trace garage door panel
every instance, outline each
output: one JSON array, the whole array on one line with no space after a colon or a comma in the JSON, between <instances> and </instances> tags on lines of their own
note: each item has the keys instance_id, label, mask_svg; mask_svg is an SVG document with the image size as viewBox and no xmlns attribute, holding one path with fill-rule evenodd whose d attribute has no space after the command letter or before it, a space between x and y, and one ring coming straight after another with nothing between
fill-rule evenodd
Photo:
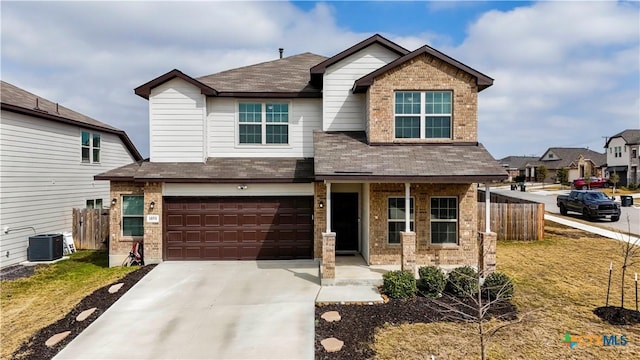
<instances>
[{"instance_id":1,"label":"garage door panel","mask_svg":"<svg viewBox=\"0 0 640 360\"><path fill-rule=\"evenodd\" d=\"M228 198L165 198L165 252L167 260L183 260L196 259L219 260L281 259L313 258L313 224L312 215L313 197L230 197Z\"/></svg>"}]
</instances>

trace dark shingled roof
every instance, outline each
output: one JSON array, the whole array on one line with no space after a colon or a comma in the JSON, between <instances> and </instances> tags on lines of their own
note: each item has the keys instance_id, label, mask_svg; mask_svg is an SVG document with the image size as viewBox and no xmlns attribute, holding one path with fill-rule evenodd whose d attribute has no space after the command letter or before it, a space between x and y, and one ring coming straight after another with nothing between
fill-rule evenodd
<instances>
[{"instance_id":1,"label":"dark shingled roof","mask_svg":"<svg viewBox=\"0 0 640 360\"><path fill-rule=\"evenodd\" d=\"M547 153L552 152L555 156L556 160L540 160L535 164L540 165L544 165L549 169L557 169L570 167L572 163L577 166L576 162L581 154L586 160L590 160L598 167L602 166L606 164L606 154L601 153L585 148L576 148L554 147L550 147L543 155L540 159L544 158Z\"/></svg>"},{"instance_id":2,"label":"dark shingled roof","mask_svg":"<svg viewBox=\"0 0 640 360\"><path fill-rule=\"evenodd\" d=\"M482 182L507 179L507 173L482 145L477 143L414 144L367 145L365 132L324 132L316 130L314 134L315 161L315 180L369 180L392 181L414 181L460 183Z\"/></svg>"},{"instance_id":3,"label":"dark shingled roof","mask_svg":"<svg viewBox=\"0 0 640 360\"><path fill-rule=\"evenodd\" d=\"M500 164L509 169L519 169L524 170L527 164L532 163L536 163L539 157L535 156L509 156L499 160Z\"/></svg>"},{"instance_id":4,"label":"dark shingled roof","mask_svg":"<svg viewBox=\"0 0 640 360\"><path fill-rule=\"evenodd\" d=\"M36 95L4 81L0 81L0 100L2 110L10 111L43 119L65 123L115 134L119 136L132 155L137 161L143 158L124 131L94 119Z\"/></svg>"},{"instance_id":5,"label":"dark shingled roof","mask_svg":"<svg viewBox=\"0 0 640 360\"><path fill-rule=\"evenodd\" d=\"M640 129L627 129L615 135L614 135L608 139L605 145L605 148L608 148L609 144L610 141L615 138L620 137L624 139L627 145L635 145L640 144Z\"/></svg>"},{"instance_id":6,"label":"dark shingled roof","mask_svg":"<svg viewBox=\"0 0 640 360\"><path fill-rule=\"evenodd\" d=\"M130 164L95 176L95 180L136 181L153 181L197 183L201 182L210 183L240 182L253 183L262 182L273 183L311 182L313 178L313 159L303 158L210 158L204 163L190 163L180 162L154 163L147 161Z\"/></svg>"},{"instance_id":7,"label":"dark shingled roof","mask_svg":"<svg viewBox=\"0 0 640 360\"><path fill-rule=\"evenodd\" d=\"M237 68L197 78L197 80L219 92L221 97L226 93L279 93L307 93L321 95L321 88L310 85L310 68L328 58L307 52L305 53L254 65Z\"/></svg>"}]
</instances>

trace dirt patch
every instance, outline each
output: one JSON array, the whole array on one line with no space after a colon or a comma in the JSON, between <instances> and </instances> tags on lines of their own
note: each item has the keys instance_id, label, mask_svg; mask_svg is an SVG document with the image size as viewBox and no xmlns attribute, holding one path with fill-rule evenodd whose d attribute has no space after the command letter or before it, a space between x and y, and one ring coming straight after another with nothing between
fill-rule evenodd
<instances>
[{"instance_id":1,"label":"dirt patch","mask_svg":"<svg viewBox=\"0 0 640 360\"><path fill-rule=\"evenodd\" d=\"M603 307L599 307L594 310L594 314L595 314L601 319L613 325L633 325L640 324L640 312L635 310L624 308L612 306L605 306Z\"/></svg>"},{"instance_id":2,"label":"dirt patch","mask_svg":"<svg viewBox=\"0 0 640 360\"><path fill-rule=\"evenodd\" d=\"M18 350L12 356L13 359L20 359L47 360L52 358L114 303L151 270L156 266L154 265L148 265L128 274L123 278L116 282L103 287L95 291L81 301L62 319L40 330L26 342L22 344ZM61 342L50 348L44 344L51 336L64 331L71 331L71 334ZM76 317L83 311L94 307L98 308L95 312L85 320L80 322L76 321ZM124 284L120 290L114 294L110 294L108 290L111 286L118 283Z\"/></svg>"},{"instance_id":3,"label":"dirt patch","mask_svg":"<svg viewBox=\"0 0 640 360\"><path fill-rule=\"evenodd\" d=\"M371 305L349 305L333 304L316 307L315 314L316 323L315 330L315 359L352 359L372 359L376 354L370 347L374 340L375 329L387 323L394 325L405 323L426 323L442 321L455 321L450 317L451 312L446 310L440 303L444 302L460 310L464 310L464 305L451 299L442 298L436 301L422 297L417 297L410 299L392 299L387 303ZM507 302L498 302L489 311L489 316L509 320L514 320L518 312L515 306ZM327 353L320 343L324 338L336 337L344 342L344 347L340 351L333 353ZM336 322L328 322L320 317L325 311L336 311L341 315L341 320Z\"/></svg>"},{"instance_id":4,"label":"dirt patch","mask_svg":"<svg viewBox=\"0 0 640 360\"><path fill-rule=\"evenodd\" d=\"M15 265L0 270L0 280L14 280L18 279L32 276L35 272L36 268L43 266L41 265L31 266Z\"/></svg>"}]
</instances>

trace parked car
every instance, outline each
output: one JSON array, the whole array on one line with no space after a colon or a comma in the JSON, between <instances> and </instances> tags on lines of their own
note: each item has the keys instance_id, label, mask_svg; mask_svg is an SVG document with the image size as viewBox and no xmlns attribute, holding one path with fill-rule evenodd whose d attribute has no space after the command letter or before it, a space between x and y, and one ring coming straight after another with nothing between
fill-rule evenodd
<instances>
[{"instance_id":1,"label":"parked car","mask_svg":"<svg viewBox=\"0 0 640 360\"><path fill-rule=\"evenodd\" d=\"M584 190L572 190L569 195L557 195L557 205L562 215L566 215L570 211L582 214L585 219L589 220L608 217L613 222L619 221L621 210L620 205L600 191Z\"/></svg>"},{"instance_id":2,"label":"parked car","mask_svg":"<svg viewBox=\"0 0 640 360\"><path fill-rule=\"evenodd\" d=\"M583 178L578 178L573 181L572 186L575 189L581 189L583 190L601 188L607 188L613 185L608 179L595 177L591 177L589 183Z\"/></svg>"}]
</instances>

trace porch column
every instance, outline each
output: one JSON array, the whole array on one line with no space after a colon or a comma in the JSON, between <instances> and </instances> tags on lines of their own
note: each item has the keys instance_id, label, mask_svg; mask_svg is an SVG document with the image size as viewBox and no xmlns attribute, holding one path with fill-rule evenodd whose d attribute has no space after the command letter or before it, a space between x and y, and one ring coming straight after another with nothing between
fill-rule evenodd
<instances>
[{"instance_id":1,"label":"porch column","mask_svg":"<svg viewBox=\"0 0 640 360\"><path fill-rule=\"evenodd\" d=\"M326 215L326 232L322 233L322 248L321 273L321 285L332 285L335 281L335 247L336 233L331 232L331 183L326 181L326 209L325 207Z\"/></svg>"},{"instance_id":2,"label":"porch column","mask_svg":"<svg viewBox=\"0 0 640 360\"><path fill-rule=\"evenodd\" d=\"M485 183L485 232L487 233L491 232L490 227L491 229L490 204L490 188L489 183Z\"/></svg>"},{"instance_id":3,"label":"porch column","mask_svg":"<svg viewBox=\"0 0 640 360\"><path fill-rule=\"evenodd\" d=\"M410 183L405 183L405 231L401 232L400 237L402 250L401 257L401 269L415 274L416 268L416 236L415 232L411 231L410 222Z\"/></svg>"}]
</instances>

